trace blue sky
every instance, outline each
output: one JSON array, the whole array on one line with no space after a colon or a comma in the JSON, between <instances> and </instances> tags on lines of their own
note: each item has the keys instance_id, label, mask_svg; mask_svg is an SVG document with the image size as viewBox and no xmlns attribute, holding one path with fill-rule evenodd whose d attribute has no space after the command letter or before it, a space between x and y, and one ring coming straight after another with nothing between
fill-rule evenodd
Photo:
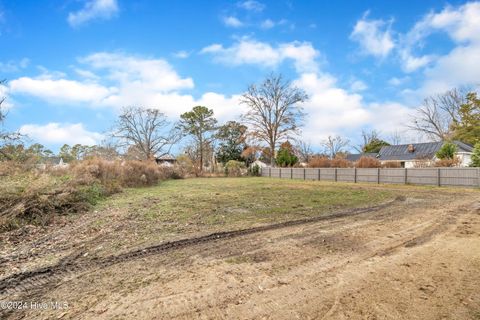
<instances>
[{"instance_id":1,"label":"blue sky","mask_svg":"<svg viewBox=\"0 0 480 320\"><path fill-rule=\"evenodd\" d=\"M259 81L271 72L280 72L309 94L310 100L303 106L308 114L302 137L317 147L328 134L338 134L348 137L355 145L362 129L378 129L386 138L396 131L402 133L407 142L422 139L405 128L409 117L424 97L460 86L478 87L480 76L480 2L450 1L294 1L153 1L100 0L0 1L0 77L8 80L8 84L0 88L0 93L7 98L9 113L6 125L8 129L18 130L54 150L64 143L99 144L123 106L134 105L159 108L173 121L182 113L199 104L212 108L220 122L237 118L245 109L237 100L248 84Z\"/></svg>"}]
</instances>

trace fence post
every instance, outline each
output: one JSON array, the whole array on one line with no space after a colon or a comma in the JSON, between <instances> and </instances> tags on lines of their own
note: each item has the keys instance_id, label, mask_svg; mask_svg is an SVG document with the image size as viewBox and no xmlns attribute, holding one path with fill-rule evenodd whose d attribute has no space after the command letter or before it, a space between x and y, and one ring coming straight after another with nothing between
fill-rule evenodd
<instances>
[{"instance_id":1,"label":"fence post","mask_svg":"<svg viewBox=\"0 0 480 320\"><path fill-rule=\"evenodd\" d=\"M441 184L441 170L439 167L437 170L437 184L440 188Z\"/></svg>"},{"instance_id":2,"label":"fence post","mask_svg":"<svg viewBox=\"0 0 480 320\"><path fill-rule=\"evenodd\" d=\"M291 168L290 176L292 180L293 178L293 168Z\"/></svg>"},{"instance_id":3,"label":"fence post","mask_svg":"<svg viewBox=\"0 0 480 320\"><path fill-rule=\"evenodd\" d=\"M269 176L271 179L271 167L269 167Z\"/></svg>"},{"instance_id":4,"label":"fence post","mask_svg":"<svg viewBox=\"0 0 480 320\"><path fill-rule=\"evenodd\" d=\"M322 169L318 168L318 181L322 180L321 179L321 170ZM480 184L480 170L479 172L479 186Z\"/></svg>"},{"instance_id":5,"label":"fence post","mask_svg":"<svg viewBox=\"0 0 480 320\"><path fill-rule=\"evenodd\" d=\"M377 184L380 184L380 168L377 168Z\"/></svg>"},{"instance_id":6,"label":"fence post","mask_svg":"<svg viewBox=\"0 0 480 320\"><path fill-rule=\"evenodd\" d=\"M409 169L405 168L404 173L404 184L407 184L408 181L407 176L407 170Z\"/></svg>"},{"instance_id":7,"label":"fence post","mask_svg":"<svg viewBox=\"0 0 480 320\"><path fill-rule=\"evenodd\" d=\"M334 181L337 182L337 168L335 168L334 175Z\"/></svg>"},{"instance_id":8,"label":"fence post","mask_svg":"<svg viewBox=\"0 0 480 320\"><path fill-rule=\"evenodd\" d=\"M357 183L357 169L355 166L354 171L354 183Z\"/></svg>"},{"instance_id":9,"label":"fence post","mask_svg":"<svg viewBox=\"0 0 480 320\"><path fill-rule=\"evenodd\" d=\"M477 170L478 184L479 189L480 187L480 168L478 168Z\"/></svg>"},{"instance_id":10,"label":"fence post","mask_svg":"<svg viewBox=\"0 0 480 320\"><path fill-rule=\"evenodd\" d=\"M278 168L279 172L279 178L282 178L282 173L281 169L283 168L280 168L282 167Z\"/></svg>"}]
</instances>

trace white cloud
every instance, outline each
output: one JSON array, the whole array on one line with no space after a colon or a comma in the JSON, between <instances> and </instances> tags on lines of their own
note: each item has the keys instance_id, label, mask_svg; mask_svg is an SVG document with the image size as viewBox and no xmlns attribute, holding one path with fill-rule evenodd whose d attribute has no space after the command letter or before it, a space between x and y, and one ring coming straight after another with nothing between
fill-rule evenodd
<instances>
[{"instance_id":1,"label":"white cloud","mask_svg":"<svg viewBox=\"0 0 480 320\"><path fill-rule=\"evenodd\" d=\"M275 22L270 19L267 19L263 21L260 26L261 26L262 29L270 29L274 27L275 27Z\"/></svg>"},{"instance_id":2,"label":"white cloud","mask_svg":"<svg viewBox=\"0 0 480 320\"><path fill-rule=\"evenodd\" d=\"M423 17L405 36L405 47L409 54L412 51L418 46L422 46L424 41L432 34L436 32L442 32L447 34L456 46L448 53L442 56L424 55L418 58L412 56L406 56L411 59L404 60L404 69L409 69L409 62L416 61L420 61L420 66L425 66L424 71L425 79L423 84L420 89L414 90L419 96L423 96L442 92L458 86L471 85L478 85L478 80L480 77L480 66L477 61L480 54L480 2L470 2L457 7L448 6L438 13L431 12Z\"/></svg>"},{"instance_id":3,"label":"white cloud","mask_svg":"<svg viewBox=\"0 0 480 320\"><path fill-rule=\"evenodd\" d=\"M118 12L118 5L116 0L88 0L82 9L76 12L70 12L67 19L68 23L73 27L77 27L91 20L96 19L103 19L107 20L115 16Z\"/></svg>"},{"instance_id":4,"label":"white cloud","mask_svg":"<svg viewBox=\"0 0 480 320\"><path fill-rule=\"evenodd\" d=\"M265 5L264 4L254 0L248 0L237 3L238 7L242 8L249 11L260 12L264 10L265 9Z\"/></svg>"},{"instance_id":5,"label":"white cloud","mask_svg":"<svg viewBox=\"0 0 480 320\"><path fill-rule=\"evenodd\" d=\"M176 52L174 54L173 53L174 57L181 59L185 59L189 57L190 56L190 52L184 51L186 50L183 50Z\"/></svg>"},{"instance_id":6,"label":"white cloud","mask_svg":"<svg viewBox=\"0 0 480 320\"><path fill-rule=\"evenodd\" d=\"M168 92L174 90L194 88L194 84L192 78L181 78L169 63L162 59L157 59L143 58L124 54L103 52L99 52L80 59L80 61L94 69L106 72L105 77L117 83L122 87L128 87L142 89L142 87L152 90L163 92Z\"/></svg>"},{"instance_id":7,"label":"white cloud","mask_svg":"<svg viewBox=\"0 0 480 320\"><path fill-rule=\"evenodd\" d=\"M456 8L451 6L448 6L438 13L431 12L425 16L418 22L414 26L407 36L409 44L420 41L436 31L444 31L455 41L459 43L464 42L480 42L480 22L479 18L480 14L480 2L470 2Z\"/></svg>"},{"instance_id":8,"label":"white cloud","mask_svg":"<svg viewBox=\"0 0 480 320\"><path fill-rule=\"evenodd\" d=\"M223 17L222 20L225 25L229 27L238 28L244 26L244 23L237 18L233 16L225 16L227 17Z\"/></svg>"},{"instance_id":9,"label":"white cloud","mask_svg":"<svg viewBox=\"0 0 480 320\"><path fill-rule=\"evenodd\" d=\"M367 89L368 89L368 87L363 81L359 80L353 80L350 85L350 90L354 92L358 92L363 91Z\"/></svg>"},{"instance_id":10,"label":"white cloud","mask_svg":"<svg viewBox=\"0 0 480 320\"><path fill-rule=\"evenodd\" d=\"M413 72L417 70L426 66L435 60L436 56L434 55L425 55L418 57L414 56L411 52L411 48L404 48L400 50L400 56L402 63L402 70L408 73Z\"/></svg>"},{"instance_id":11,"label":"white cloud","mask_svg":"<svg viewBox=\"0 0 480 320\"><path fill-rule=\"evenodd\" d=\"M411 111L407 106L394 102L366 103L361 95L357 93L353 93L339 87L335 78L328 74L322 74L307 73L300 75L299 79L294 81L294 85L305 90L309 96L309 100L304 104L304 108L308 115L305 126L302 130L302 137L317 144L329 135L335 134L346 135L353 132L360 132L362 128L369 127L380 131L384 133L390 133L396 130L401 130L405 129L405 124Z\"/></svg>"},{"instance_id":12,"label":"white cloud","mask_svg":"<svg viewBox=\"0 0 480 320\"><path fill-rule=\"evenodd\" d=\"M458 46L445 56L440 57L432 67L425 70L426 79L420 90L422 94L427 95L445 92L455 87L464 86L478 86L480 77L480 65L477 63L480 56L480 44L474 44L476 45L462 46Z\"/></svg>"},{"instance_id":13,"label":"white cloud","mask_svg":"<svg viewBox=\"0 0 480 320\"><path fill-rule=\"evenodd\" d=\"M28 58L24 58L18 61L14 61L0 62L0 72L6 73L13 72L17 72L25 68L29 65L30 60Z\"/></svg>"},{"instance_id":14,"label":"white cloud","mask_svg":"<svg viewBox=\"0 0 480 320\"><path fill-rule=\"evenodd\" d=\"M66 124L56 123L49 123L45 125L27 124L20 127L20 133L28 136L34 140L46 144L68 144L72 145L75 144L94 145L99 143L102 139L103 135L99 133L86 130L82 123L71 124L65 123Z\"/></svg>"},{"instance_id":15,"label":"white cloud","mask_svg":"<svg viewBox=\"0 0 480 320\"><path fill-rule=\"evenodd\" d=\"M390 79L389 79L388 83L393 86L399 86L405 83L411 79L407 76L408 77L397 78L399 77L393 77Z\"/></svg>"},{"instance_id":16,"label":"white cloud","mask_svg":"<svg viewBox=\"0 0 480 320\"><path fill-rule=\"evenodd\" d=\"M32 95L52 102L77 102L100 103L115 91L114 90L94 83L84 83L72 80L60 79L48 79L36 78L23 77L13 80L9 84L9 89L11 93L16 93Z\"/></svg>"},{"instance_id":17,"label":"white cloud","mask_svg":"<svg viewBox=\"0 0 480 320\"><path fill-rule=\"evenodd\" d=\"M390 26L392 22L387 22L383 20L367 20L368 12L355 24L354 29L350 36L351 39L358 42L365 54L372 55L376 57L383 58L387 56L395 46L395 44L392 38L391 30Z\"/></svg>"},{"instance_id":18,"label":"white cloud","mask_svg":"<svg viewBox=\"0 0 480 320\"><path fill-rule=\"evenodd\" d=\"M267 30L278 26L285 26L291 29L295 29L295 25L293 23L289 23L289 21L285 19L282 19L278 21L274 21L270 19L266 19L260 24L260 28Z\"/></svg>"},{"instance_id":19,"label":"white cloud","mask_svg":"<svg viewBox=\"0 0 480 320\"><path fill-rule=\"evenodd\" d=\"M347 91L336 86L336 79L328 74L319 75L312 73L304 73L294 83L297 87L304 89L309 96L309 100L304 104L304 108L308 115L303 132L303 136L312 141L320 141L330 134L342 132L348 129L356 128L366 123L369 118L369 112L363 108L362 96L355 94L350 94Z\"/></svg>"},{"instance_id":20,"label":"white cloud","mask_svg":"<svg viewBox=\"0 0 480 320\"><path fill-rule=\"evenodd\" d=\"M202 49L200 53L208 53L214 56L215 61L229 65L237 66L244 64L251 64L269 67L275 67L287 59L293 61L297 71L304 72L308 71L313 72L317 71L318 67L316 60L320 53L308 42L300 42L296 41L288 43L282 43L274 47L267 43L247 38L243 38L231 46L226 48L219 44L213 44Z\"/></svg>"},{"instance_id":21,"label":"white cloud","mask_svg":"<svg viewBox=\"0 0 480 320\"><path fill-rule=\"evenodd\" d=\"M77 73L80 77L88 79L97 80L99 80L99 77L91 71L79 68L74 68L75 73Z\"/></svg>"}]
</instances>

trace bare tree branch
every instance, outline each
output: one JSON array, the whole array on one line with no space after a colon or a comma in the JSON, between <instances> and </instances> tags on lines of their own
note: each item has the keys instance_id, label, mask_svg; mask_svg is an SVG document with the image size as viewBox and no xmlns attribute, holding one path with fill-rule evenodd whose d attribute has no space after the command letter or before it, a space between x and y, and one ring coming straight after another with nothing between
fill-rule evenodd
<instances>
[{"instance_id":1,"label":"bare tree branch","mask_svg":"<svg viewBox=\"0 0 480 320\"><path fill-rule=\"evenodd\" d=\"M459 110L461 105L465 103L466 95L465 89L453 89L444 93L426 98L421 106L417 110L416 114L412 118L412 123L407 126L408 128L424 134L431 139L440 141L447 140L452 137L452 125L458 121L459 117Z\"/></svg>"}]
</instances>

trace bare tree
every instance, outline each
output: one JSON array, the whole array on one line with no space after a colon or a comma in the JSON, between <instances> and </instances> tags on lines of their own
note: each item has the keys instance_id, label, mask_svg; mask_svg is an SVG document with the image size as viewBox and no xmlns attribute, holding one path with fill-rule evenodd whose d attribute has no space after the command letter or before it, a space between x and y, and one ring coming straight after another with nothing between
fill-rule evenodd
<instances>
[{"instance_id":1,"label":"bare tree","mask_svg":"<svg viewBox=\"0 0 480 320\"><path fill-rule=\"evenodd\" d=\"M365 130L362 130L361 136L362 140L361 144L354 147L357 151L361 153L365 152L365 148L370 144L375 141L381 140L380 138L380 134L381 133L376 130L369 131Z\"/></svg>"},{"instance_id":2,"label":"bare tree","mask_svg":"<svg viewBox=\"0 0 480 320\"><path fill-rule=\"evenodd\" d=\"M332 160L337 154L337 153L345 151L344 149L349 145L350 141L338 135L334 136L329 135L328 138L323 141L322 142L322 146L323 146L325 150L324 152L329 155L329 156Z\"/></svg>"},{"instance_id":3,"label":"bare tree","mask_svg":"<svg viewBox=\"0 0 480 320\"><path fill-rule=\"evenodd\" d=\"M404 134L401 132L397 130L394 130L390 135L388 139L391 143L393 145L398 145L402 143L404 139L403 138Z\"/></svg>"},{"instance_id":4,"label":"bare tree","mask_svg":"<svg viewBox=\"0 0 480 320\"><path fill-rule=\"evenodd\" d=\"M247 92L242 95L241 103L248 106L248 111L242 115L243 121L248 125L250 135L255 139L268 145L272 155L275 155L275 150L279 143L283 142L294 134L298 133L304 117L303 108L299 105L308 99L307 94L302 90L296 87L292 86L290 82L283 79L281 75L276 75L272 74L265 79L260 85L253 84L248 87ZM271 157L271 165L275 165L275 156Z\"/></svg>"},{"instance_id":5,"label":"bare tree","mask_svg":"<svg viewBox=\"0 0 480 320\"><path fill-rule=\"evenodd\" d=\"M313 155L313 151L309 142L302 141L298 141L294 149L297 155L301 162L303 162L308 163Z\"/></svg>"},{"instance_id":6,"label":"bare tree","mask_svg":"<svg viewBox=\"0 0 480 320\"><path fill-rule=\"evenodd\" d=\"M11 132L4 130L4 122L7 116L7 112L4 107L5 97L0 97L0 147L7 144L11 144L17 142L25 137L18 132ZM5 150L0 149L1 156L7 159L12 159L11 155L4 151ZM6 80L0 80L0 86L3 86Z\"/></svg>"},{"instance_id":7,"label":"bare tree","mask_svg":"<svg viewBox=\"0 0 480 320\"><path fill-rule=\"evenodd\" d=\"M417 109L416 113L412 118L412 123L407 126L408 128L424 134L432 139L441 141L451 138L452 134L452 124L459 120L459 110L461 105L465 103L466 95L466 89L452 89L442 94L431 96L425 99L422 105Z\"/></svg>"},{"instance_id":8,"label":"bare tree","mask_svg":"<svg viewBox=\"0 0 480 320\"><path fill-rule=\"evenodd\" d=\"M144 159L152 159L156 156L161 156L169 153L174 143L178 141L179 136L176 131L172 128L165 115L157 109L146 109L139 107L128 107L123 109L122 113L118 119L111 134L112 138L118 139L120 146L125 147L134 146L140 153Z\"/></svg>"}]
</instances>

